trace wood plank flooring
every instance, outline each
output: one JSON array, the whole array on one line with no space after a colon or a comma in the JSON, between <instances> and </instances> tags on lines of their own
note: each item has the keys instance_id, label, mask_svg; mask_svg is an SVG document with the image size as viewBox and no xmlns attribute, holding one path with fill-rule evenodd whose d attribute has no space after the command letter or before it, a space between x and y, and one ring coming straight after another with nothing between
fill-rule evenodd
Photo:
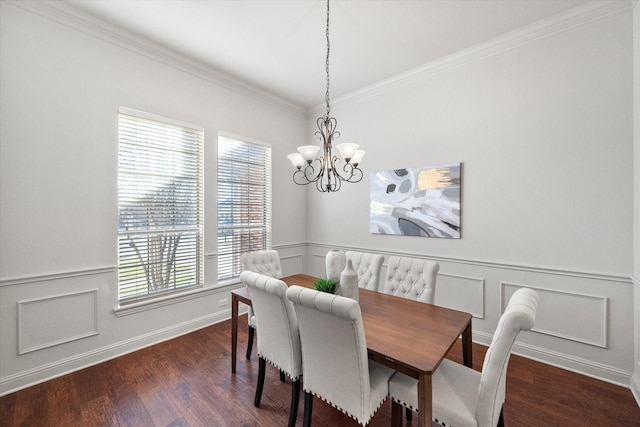
<instances>
[{"instance_id":1,"label":"wood plank flooring","mask_svg":"<svg viewBox=\"0 0 640 427\"><path fill-rule=\"evenodd\" d=\"M5 396L0 398L0 427L140 426L185 427L191 426L278 427L287 425L291 386L290 381L281 384L277 370L268 365L261 408L254 408L253 402L258 366L255 350L250 361L243 358L247 335L244 327L239 332L239 354L237 374L230 374L230 320L189 334ZM640 426L640 409L628 389L569 372L513 355L508 369L507 398L504 409L506 427L536 427L563 426L571 427ZM314 403L313 426L358 426L356 422L317 399ZM388 400L378 411L370 423L372 427L390 426L391 405ZM480 370L486 348L474 344L474 368ZM456 345L448 357L461 362L461 345ZM297 425L302 426L303 403L301 399Z\"/></svg>"}]
</instances>

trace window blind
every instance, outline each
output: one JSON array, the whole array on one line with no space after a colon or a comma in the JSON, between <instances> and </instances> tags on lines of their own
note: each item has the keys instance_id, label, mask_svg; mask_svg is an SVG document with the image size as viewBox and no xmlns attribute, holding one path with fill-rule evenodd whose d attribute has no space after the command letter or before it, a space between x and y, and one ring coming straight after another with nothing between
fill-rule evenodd
<instances>
[{"instance_id":1,"label":"window blind","mask_svg":"<svg viewBox=\"0 0 640 427\"><path fill-rule=\"evenodd\" d=\"M149 114L121 108L118 117L118 289L119 301L129 301L202 285L203 277L203 128Z\"/></svg>"},{"instance_id":2,"label":"window blind","mask_svg":"<svg viewBox=\"0 0 640 427\"><path fill-rule=\"evenodd\" d=\"M218 190L217 198L218 228L218 282L237 278L242 270L241 257L242 252L271 249L271 147L261 143L247 141L220 135L218 139L218 170L217 174Z\"/></svg>"}]
</instances>

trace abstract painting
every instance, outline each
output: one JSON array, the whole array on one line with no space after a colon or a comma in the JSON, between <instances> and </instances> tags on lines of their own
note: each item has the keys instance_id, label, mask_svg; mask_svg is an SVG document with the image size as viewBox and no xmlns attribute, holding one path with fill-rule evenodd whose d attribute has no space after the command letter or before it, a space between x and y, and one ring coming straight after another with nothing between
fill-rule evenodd
<instances>
[{"instance_id":1,"label":"abstract painting","mask_svg":"<svg viewBox=\"0 0 640 427\"><path fill-rule=\"evenodd\" d=\"M372 173L371 177L370 226L370 232L374 234L382 234L447 238L460 238L461 163L446 164L405 169L398 169Z\"/></svg>"}]
</instances>

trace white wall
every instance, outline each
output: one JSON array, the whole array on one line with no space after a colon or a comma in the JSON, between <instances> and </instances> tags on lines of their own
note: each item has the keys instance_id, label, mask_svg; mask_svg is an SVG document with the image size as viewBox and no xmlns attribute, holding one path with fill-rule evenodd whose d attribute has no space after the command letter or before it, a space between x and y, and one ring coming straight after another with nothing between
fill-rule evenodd
<instances>
[{"instance_id":1,"label":"white wall","mask_svg":"<svg viewBox=\"0 0 640 427\"><path fill-rule=\"evenodd\" d=\"M338 194L310 194L308 236L312 250L310 265L321 273L321 255L332 247L364 249L389 254L409 254L435 259L442 263L436 299L474 312L474 340L488 342L507 297L516 287L531 286L542 296L536 332L523 334L517 352L628 386L633 369L633 287L630 277L633 267L633 129L632 13L629 2L616 2L602 6L589 3L582 9L508 35L334 102L332 113L337 118L343 139L361 143L367 152L362 165L366 175L363 184L347 184ZM458 240L373 235L368 233L369 197L369 174L376 171L438 164L463 161L462 238Z\"/></svg>"},{"instance_id":2,"label":"white wall","mask_svg":"<svg viewBox=\"0 0 640 427\"><path fill-rule=\"evenodd\" d=\"M273 144L274 188L288 187L290 191L273 193L273 245L282 249L285 269L297 273L303 264L306 236L304 191L290 184L290 165L285 155L306 135L305 113L275 98L213 75L195 64L90 20L82 20L60 5L31 2L0 3L0 151L0 394L58 375L230 317L229 305L219 307L219 299L229 299L230 287L216 287L216 136L220 130ZM117 306L116 249L117 213L117 112L120 105L202 125L205 130L205 236L206 274L203 291L158 307L118 317L112 311Z\"/></svg>"},{"instance_id":3,"label":"white wall","mask_svg":"<svg viewBox=\"0 0 640 427\"><path fill-rule=\"evenodd\" d=\"M637 401L640 405L640 8L638 0L633 0L634 42L633 50L634 54L634 165L634 273L633 278L635 286L634 309L635 314L634 318L635 322L635 341L634 374L632 380L632 390Z\"/></svg>"},{"instance_id":4,"label":"white wall","mask_svg":"<svg viewBox=\"0 0 640 427\"><path fill-rule=\"evenodd\" d=\"M217 306L220 299L228 298L230 289L215 287L216 230L209 220L206 229L206 277L203 291L167 304L117 317L113 312L116 302L116 111L120 105L204 125L206 142L206 218L215 218L215 135L220 130L273 143L274 187L288 190L274 192L274 246L280 250L286 274L302 271L322 275L326 250L337 247L433 258L441 263L436 302L474 313L474 340L488 343L508 296L519 286L530 286L540 291L541 301L536 332L524 333L515 349L518 353L628 386L633 372L639 370L633 344L634 289L630 276L638 277L639 213L634 208L632 17L628 1L601 7L588 5L583 14L569 15L510 35L331 103L344 139L360 142L367 151L364 182L328 195L291 184L291 168L285 155L313 134L315 118L305 120L299 110L279 100L218 76L145 42L69 14L63 6L30 2L0 3L0 394L97 362L229 317L229 308ZM452 162L463 161L462 240L448 240L370 235L368 231L369 173L379 170Z\"/></svg>"}]
</instances>

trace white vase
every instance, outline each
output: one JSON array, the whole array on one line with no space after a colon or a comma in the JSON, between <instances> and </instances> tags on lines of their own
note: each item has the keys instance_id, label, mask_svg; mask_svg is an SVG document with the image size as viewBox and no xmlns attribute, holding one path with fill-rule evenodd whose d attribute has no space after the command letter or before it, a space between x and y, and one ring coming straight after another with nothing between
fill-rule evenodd
<instances>
[{"instance_id":1,"label":"white vase","mask_svg":"<svg viewBox=\"0 0 640 427\"><path fill-rule=\"evenodd\" d=\"M331 280L340 281L340 275L346 264L346 254L341 250L330 250L326 255L326 278Z\"/></svg>"},{"instance_id":2,"label":"white vase","mask_svg":"<svg viewBox=\"0 0 640 427\"><path fill-rule=\"evenodd\" d=\"M358 276L356 271L354 270L351 259L348 259L346 265L346 266L340 275L339 288L339 294L342 296L353 299L358 301L359 297Z\"/></svg>"}]
</instances>

